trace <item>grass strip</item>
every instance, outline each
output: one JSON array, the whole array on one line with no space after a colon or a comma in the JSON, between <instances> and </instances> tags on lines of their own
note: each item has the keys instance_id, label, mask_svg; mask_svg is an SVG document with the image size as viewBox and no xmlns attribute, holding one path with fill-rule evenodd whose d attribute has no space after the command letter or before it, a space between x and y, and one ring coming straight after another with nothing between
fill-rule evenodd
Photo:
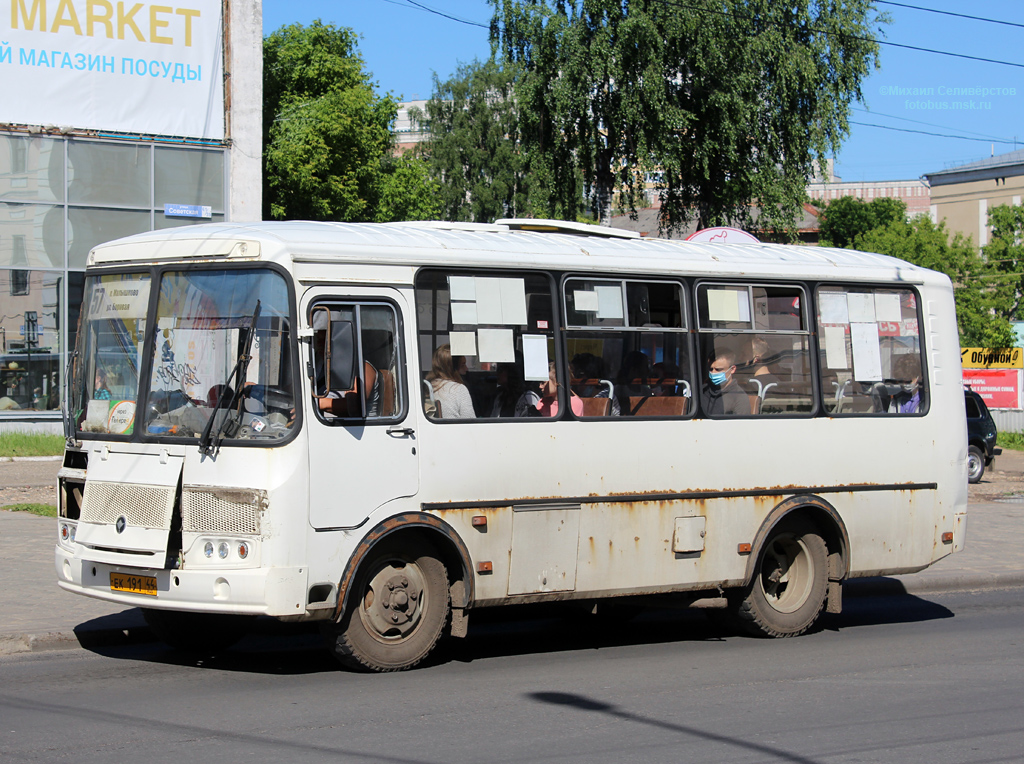
<instances>
[{"instance_id":1,"label":"grass strip","mask_svg":"<svg viewBox=\"0 0 1024 764\"><path fill-rule=\"evenodd\" d=\"M1020 432L1007 432L999 431L997 441L998 445L1004 448L1008 448L1014 450L1024 450L1024 433Z\"/></svg>"},{"instance_id":2,"label":"grass strip","mask_svg":"<svg viewBox=\"0 0 1024 764\"><path fill-rule=\"evenodd\" d=\"M56 456L63 453L64 445L64 436L41 433L9 432L0 432L0 457L49 456Z\"/></svg>"},{"instance_id":3,"label":"grass strip","mask_svg":"<svg viewBox=\"0 0 1024 764\"><path fill-rule=\"evenodd\" d=\"M57 507L53 505L34 503L23 503L4 506L0 508L7 511L18 512L25 512L39 516L57 518Z\"/></svg>"}]
</instances>

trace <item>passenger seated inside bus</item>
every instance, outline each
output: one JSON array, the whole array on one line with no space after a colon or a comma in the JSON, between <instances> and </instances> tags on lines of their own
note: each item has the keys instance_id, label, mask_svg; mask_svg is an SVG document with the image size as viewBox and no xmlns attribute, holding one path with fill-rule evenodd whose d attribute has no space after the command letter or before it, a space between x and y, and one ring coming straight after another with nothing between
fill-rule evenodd
<instances>
[{"instance_id":1,"label":"passenger seated inside bus","mask_svg":"<svg viewBox=\"0 0 1024 764\"><path fill-rule=\"evenodd\" d=\"M541 399L539 392L527 388L523 375L521 359L515 362L498 364L496 375L497 381L497 391L492 405L491 412L491 417L526 417L539 415L537 405Z\"/></svg>"},{"instance_id":2,"label":"passenger seated inside bus","mask_svg":"<svg viewBox=\"0 0 1024 764\"><path fill-rule=\"evenodd\" d=\"M446 343L435 349L432 358L432 367L426 378L431 385L434 398L440 409L440 419L471 419L476 417L472 399L455 362L458 357L452 358L450 344ZM462 365L466 364L463 356Z\"/></svg>"},{"instance_id":3,"label":"passenger seated inside bus","mask_svg":"<svg viewBox=\"0 0 1024 764\"><path fill-rule=\"evenodd\" d=\"M702 403L706 414L733 416L749 415L751 411L748 395L734 378L736 370L736 353L729 349L718 349L708 358L708 379L702 388Z\"/></svg>"},{"instance_id":4,"label":"passenger seated inside bus","mask_svg":"<svg viewBox=\"0 0 1024 764\"><path fill-rule=\"evenodd\" d=\"M356 393L359 386L360 380L356 378L352 389L345 391L329 391L325 397L318 399L319 410L336 417L358 418L363 416ZM381 395L380 375L375 367L368 361L364 361L364 374L365 384L364 391L366 403L366 418L380 417Z\"/></svg>"},{"instance_id":5,"label":"passenger seated inside bus","mask_svg":"<svg viewBox=\"0 0 1024 764\"><path fill-rule=\"evenodd\" d=\"M353 381L353 387L348 390L328 390L325 382L326 368L325 358L326 332L319 330L314 332L313 341L314 366L317 370L318 381L316 385L317 389L327 389L326 395L317 399L317 405L320 411L333 417L360 418L363 414L356 392L360 384L358 376ZM366 418L381 416L381 383L377 368L368 361L364 359L364 375L365 385L363 389L366 403Z\"/></svg>"},{"instance_id":6,"label":"passenger seated inside bus","mask_svg":"<svg viewBox=\"0 0 1024 764\"><path fill-rule=\"evenodd\" d=\"M619 416L621 412L619 401L613 394L613 385L605 376L603 359L589 352L575 354L570 364L572 390L583 402L583 416Z\"/></svg>"},{"instance_id":7,"label":"passenger seated inside bus","mask_svg":"<svg viewBox=\"0 0 1024 764\"><path fill-rule=\"evenodd\" d=\"M678 389L678 384L679 370L672 364L662 362L658 362L652 368L652 391L652 395L660 397L675 396L682 394Z\"/></svg>"},{"instance_id":8,"label":"passenger seated inside bus","mask_svg":"<svg viewBox=\"0 0 1024 764\"><path fill-rule=\"evenodd\" d=\"M625 356L616 379L616 397L622 410L632 414L633 410L630 404L630 398L644 398L652 396L652 389L650 385L651 369L650 360L646 354L640 351L630 351Z\"/></svg>"},{"instance_id":9,"label":"passenger seated inside bus","mask_svg":"<svg viewBox=\"0 0 1024 764\"><path fill-rule=\"evenodd\" d=\"M921 363L919 354L907 353L895 357L892 363L892 378L876 384L872 388L871 393L875 412L896 413L917 413L923 408Z\"/></svg>"},{"instance_id":10,"label":"passenger seated inside bus","mask_svg":"<svg viewBox=\"0 0 1024 764\"><path fill-rule=\"evenodd\" d=\"M543 417L554 417L558 415L559 407L559 390L561 386L557 380L555 362L549 362L549 377L547 381L540 383L540 401L536 404L536 408ZM577 416L581 416L583 412L583 400L569 389L571 411Z\"/></svg>"}]
</instances>

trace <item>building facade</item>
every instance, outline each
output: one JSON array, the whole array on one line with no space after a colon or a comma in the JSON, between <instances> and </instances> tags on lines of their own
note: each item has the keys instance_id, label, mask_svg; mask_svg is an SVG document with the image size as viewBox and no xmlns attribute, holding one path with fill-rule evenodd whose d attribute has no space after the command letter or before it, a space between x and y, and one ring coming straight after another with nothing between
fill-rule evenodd
<instances>
[{"instance_id":1,"label":"building facade","mask_svg":"<svg viewBox=\"0 0 1024 764\"><path fill-rule=\"evenodd\" d=\"M925 175L931 186L931 215L935 222L945 221L948 230L952 233L958 232L971 237L976 246L985 246L989 240L988 210L993 207L1003 205L1019 205L1024 194L1024 150L1019 150Z\"/></svg>"},{"instance_id":2,"label":"building facade","mask_svg":"<svg viewBox=\"0 0 1024 764\"><path fill-rule=\"evenodd\" d=\"M808 196L814 203L825 204L845 196L852 196L867 202L880 198L897 198L907 205L907 214L911 217L930 213L931 201L929 184L922 179L908 180L847 182L835 177L832 181L810 183L807 188Z\"/></svg>"},{"instance_id":3,"label":"building facade","mask_svg":"<svg viewBox=\"0 0 1024 764\"><path fill-rule=\"evenodd\" d=\"M0 72L5 84L0 106L0 428L29 423L57 431L68 350L74 346L88 251L98 243L134 233L213 221L259 221L262 203L262 0L189 0L182 6L136 4L115 14L111 4L85 0L10 0L0 3Z\"/></svg>"}]
</instances>

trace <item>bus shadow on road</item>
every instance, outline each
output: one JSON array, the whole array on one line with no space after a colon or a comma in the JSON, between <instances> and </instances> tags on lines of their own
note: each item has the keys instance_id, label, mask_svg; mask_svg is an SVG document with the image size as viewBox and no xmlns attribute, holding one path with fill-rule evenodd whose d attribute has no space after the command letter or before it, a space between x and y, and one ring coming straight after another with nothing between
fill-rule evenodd
<instances>
[{"instance_id":1,"label":"bus shadow on road","mask_svg":"<svg viewBox=\"0 0 1024 764\"><path fill-rule=\"evenodd\" d=\"M561 603L485 609L471 613L468 637L445 640L421 666L438 667L448 663L469 663L496 658L649 645L711 643L744 639L722 619L698 609L654 607L636 611L634 618L623 618L617 611L605 616L591 614L580 607ZM81 624L76 633L83 648L113 659L136 660L189 667L258 674L299 675L343 670L325 648L317 624L281 623L269 618L258 618L252 631L236 645L212 656L198 656L176 651L158 641L144 624L127 627L120 638L115 633L125 621L113 615ZM953 612L938 603L907 593L899 581L889 580L871 596L845 596L842 614L822 614L814 631L831 633L850 632L865 626L908 624L954 617Z\"/></svg>"},{"instance_id":2,"label":"bus shadow on road","mask_svg":"<svg viewBox=\"0 0 1024 764\"><path fill-rule=\"evenodd\" d=\"M86 621L74 630L82 647L96 654L113 659L140 661L171 665L258 674L296 675L335 671L339 666L323 647L323 641L315 624L283 623L270 618L258 618L249 632L234 646L211 655L204 655L178 651L161 642L143 622L124 628L123 613Z\"/></svg>"},{"instance_id":3,"label":"bus shadow on road","mask_svg":"<svg viewBox=\"0 0 1024 764\"><path fill-rule=\"evenodd\" d=\"M954 613L946 607L921 596L908 593L902 582L892 578L865 579L863 584L857 580L844 585L843 610L841 614L823 614L819 622L820 629L835 631L863 626L921 622L955 617Z\"/></svg>"},{"instance_id":4,"label":"bus shadow on road","mask_svg":"<svg viewBox=\"0 0 1024 764\"><path fill-rule=\"evenodd\" d=\"M744 638L729 619L719 618L713 610L651 608L634 619L626 620L603 619L580 614L573 616L554 608L531 610L525 606L518 616L507 607L472 615L468 639L461 641L451 641L438 659L465 662L508 656L672 643L711 643ZM943 606L907 593L896 580L893 588L882 596L844 598L843 614L822 614L813 632L842 632L866 626L921 622L954 617L953 612Z\"/></svg>"}]
</instances>

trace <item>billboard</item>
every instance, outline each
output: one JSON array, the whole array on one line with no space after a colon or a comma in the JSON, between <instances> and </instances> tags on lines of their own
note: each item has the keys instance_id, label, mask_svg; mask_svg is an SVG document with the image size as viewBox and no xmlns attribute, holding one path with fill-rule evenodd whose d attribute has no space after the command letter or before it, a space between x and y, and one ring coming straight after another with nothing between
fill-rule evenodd
<instances>
[{"instance_id":1,"label":"billboard","mask_svg":"<svg viewBox=\"0 0 1024 764\"><path fill-rule=\"evenodd\" d=\"M0 0L0 80L4 81L0 110L0 122L166 136L175 136L221 140L224 136L223 54L221 0L186 0L178 6L118 0Z\"/></svg>"},{"instance_id":2,"label":"billboard","mask_svg":"<svg viewBox=\"0 0 1024 764\"><path fill-rule=\"evenodd\" d=\"M1021 397L1020 372L1015 369L963 369L963 382L968 385L984 399L988 407L998 409L1021 409Z\"/></svg>"}]
</instances>

